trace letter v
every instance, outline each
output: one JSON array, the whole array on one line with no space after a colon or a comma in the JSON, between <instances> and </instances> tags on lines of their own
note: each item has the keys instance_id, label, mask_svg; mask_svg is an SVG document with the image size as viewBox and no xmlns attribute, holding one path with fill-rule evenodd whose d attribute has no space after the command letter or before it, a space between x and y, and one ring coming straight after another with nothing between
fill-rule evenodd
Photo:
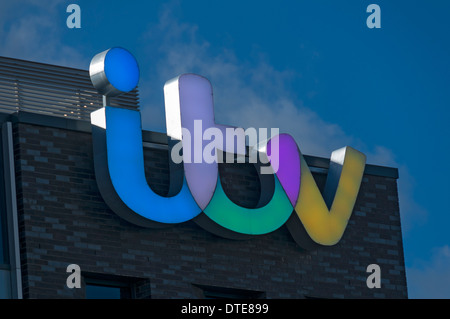
<instances>
[{"instance_id":1,"label":"letter v","mask_svg":"<svg viewBox=\"0 0 450 319\"><path fill-rule=\"evenodd\" d=\"M287 222L287 226L295 240L299 245L306 249L311 249L317 246L317 244L328 246L336 245L341 238L346 228L354 207L361 183L365 167L366 156L360 152L350 147L345 147L332 152L328 173L325 189L323 198L303 156L301 156L301 186L297 202L295 206L295 212Z\"/></svg>"}]
</instances>

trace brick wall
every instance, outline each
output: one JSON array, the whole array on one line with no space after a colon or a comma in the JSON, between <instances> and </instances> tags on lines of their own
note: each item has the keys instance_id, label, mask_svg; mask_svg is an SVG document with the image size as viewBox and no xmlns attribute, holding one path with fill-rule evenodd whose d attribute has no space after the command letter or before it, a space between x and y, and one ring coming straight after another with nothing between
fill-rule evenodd
<instances>
[{"instance_id":1,"label":"brick wall","mask_svg":"<svg viewBox=\"0 0 450 319\"><path fill-rule=\"evenodd\" d=\"M84 289L70 289L66 287L66 267L71 263L79 264L83 273L117 275L135 280L137 289L136 296L142 298L194 298L201 296L198 287L203 285L260 291L268 298L296 298L313 297L336 298L406 298L407 294L396 179L365 174L353 214L342 240L335 246L308 252L300 249L284 226L270 234L243 241L235 241L218 237L189 222L161 229L145 229L126 222L113 213L102 200L95 181L91 135L86 132L21 123L14 123L15 161L24 298L84 298ZM233 200L250 207L257 199L260 186L252 165L219 165L224 187ZM168 154L165 150L145 149L146 178L157 193L165 193L168 181ZM381 266L381 289L369 289L366 285L366 266L375 263ZM318 183L323 184L326 175L315 174Z\"/></svg>"}]
</instances>

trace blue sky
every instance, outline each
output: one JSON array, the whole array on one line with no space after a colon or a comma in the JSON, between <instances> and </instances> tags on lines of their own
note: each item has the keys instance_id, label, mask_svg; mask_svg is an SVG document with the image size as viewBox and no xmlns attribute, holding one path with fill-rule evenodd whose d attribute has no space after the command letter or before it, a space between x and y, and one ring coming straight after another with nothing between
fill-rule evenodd
<instances>
[{"instance_id":1,"label":"blue sky","mask_svg":"<svg viewBox=\"0 0 450 319\"><path fill-rule=\"evenodd\" d=\"M450 298L450 214L446 201L450 192L450 171L448 167L450 127L447 123L450 117L450 23L448 17L450 1L331 1L248 1L237 0L217 1L200 0L158 1L58 1L18 0L0 3L0 55L87 69L92 56L112 46L121 46L128 49L137 57L141 69L140 94L146 130L164 131L163 83L181 73L192 72L209 77L214 87L217 121L223 124L262 127L278 127L295 137L303 153L328 157L332 151L345 145L351 145L367 154L369 163L398 167L400 172L399 191L408 285L410 298ZM75 2L81 6L81 29L67 29L66 24L66 6ZM369 29L366 25L366 8L373 2L381 7L381 29Z\"/></svg>"}]
</instances>

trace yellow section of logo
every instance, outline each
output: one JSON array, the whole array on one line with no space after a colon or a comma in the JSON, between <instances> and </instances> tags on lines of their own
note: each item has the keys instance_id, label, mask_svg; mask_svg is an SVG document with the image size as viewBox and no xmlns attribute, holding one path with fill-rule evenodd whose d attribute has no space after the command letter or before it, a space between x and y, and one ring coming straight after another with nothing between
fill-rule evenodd
<instances>
[{"instance_id":1,"label":"yellow section of logo","mask_svg":"<svg viewBox=\"0 0 450 319\"><path fill-rule=\"evenodd\" d=\"M364 154L350 147L346 147L333 153L338 155L331 158L330 171L332 164L341 168L341 173L336 187L325 187L325 193L323 197L304 158L301 155L301 185L298 199L294 210L301 221L306 231L313 241L319 244L329 246L334 245L339 242L346 228L354 207L361 183L365 167L366 157ZM324 197L332 199L331 208L325 202ZM334 196L328 193L334 191ZM336 172L329 171L329 175Z\"/></svg>"}]
</instances>

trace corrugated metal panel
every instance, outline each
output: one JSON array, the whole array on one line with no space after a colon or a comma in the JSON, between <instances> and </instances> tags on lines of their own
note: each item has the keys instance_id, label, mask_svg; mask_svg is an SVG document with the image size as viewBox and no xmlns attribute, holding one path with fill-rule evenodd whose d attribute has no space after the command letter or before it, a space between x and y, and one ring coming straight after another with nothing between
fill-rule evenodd
<instances>
[{"instance_id":1,"label":"corrugated metal panel","mask_svg":"<svg viewBox=\"0 0 450 319\"><path fill-rule=\"evenodd\" d=\"M0 112L9 113L24 111L83 120L90 120L90 112L102 107L102 96L96 92L91 83L88 70L84 70L64 67L10 58L0 57ZM139 103L138 89L136 89L131 92L111 99L111 105L132 109L139 109Z\"/></svg>"}]
</instances>

